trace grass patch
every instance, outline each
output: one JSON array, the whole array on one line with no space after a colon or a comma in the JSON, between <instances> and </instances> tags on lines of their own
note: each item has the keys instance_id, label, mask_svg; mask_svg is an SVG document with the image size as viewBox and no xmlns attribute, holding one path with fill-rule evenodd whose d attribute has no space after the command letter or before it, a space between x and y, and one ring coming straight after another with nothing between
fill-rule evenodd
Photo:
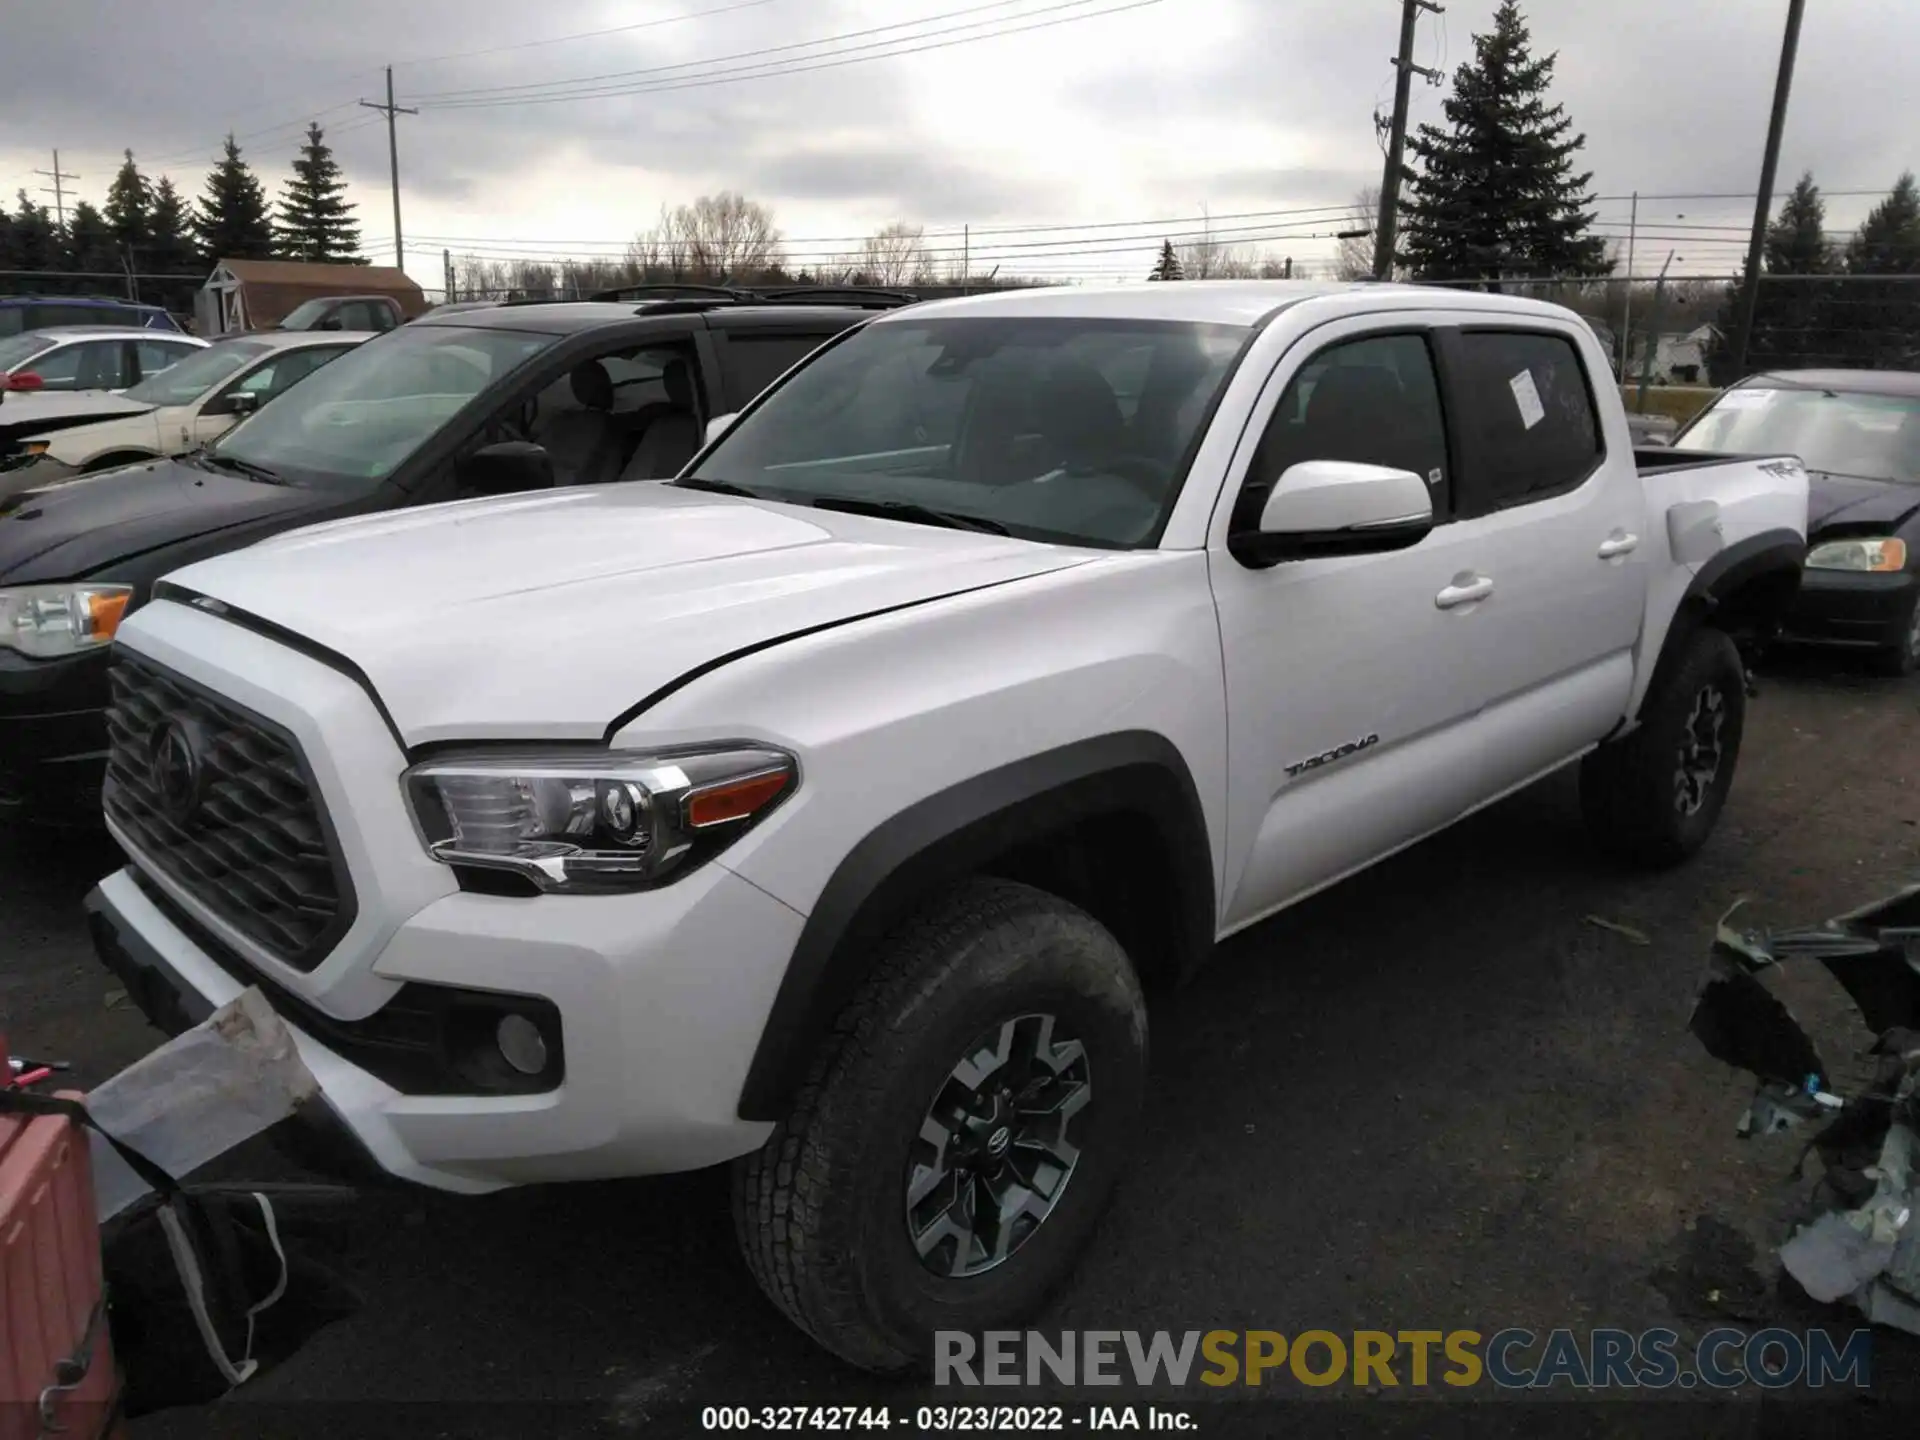
<instances>
[{"instance_id":1,"label":"grass patch","mask_svg":"<svg viewBox=\"0 0 1920 1440\"><path fill-rule=\"evenodd\" d=\"M1712 387L1670 386L1654 386L1647 388L1644 413L1664 415L1683 425L1700 412L1719 392ZM1623 385L1621 389L1626 408L1631 412L1639 410L1637 385Z\"/></svg>"}]
</instances>

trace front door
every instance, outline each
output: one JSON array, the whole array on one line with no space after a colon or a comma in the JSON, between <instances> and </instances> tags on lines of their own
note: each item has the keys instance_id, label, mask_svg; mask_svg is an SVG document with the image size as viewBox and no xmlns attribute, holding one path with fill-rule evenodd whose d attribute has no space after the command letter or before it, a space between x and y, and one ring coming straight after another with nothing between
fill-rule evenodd
<instances>
[{"instance_id":1,"label":"front door","mask_svg":"<svg viewBox=\"0 0 1920 1440\"><path fill-rule=\"evenodd\" d=\"M1455 819L1475 791L1473 721L1482 693L1475 657L1486 635L1470 579L1488 564L1483 541L1452 522L1453 466L1428 315L1343 321L1314 331L1283 358L1263 393L1232 473L1240 476L1232 528L1250 527L1289 466L1308 460L1356 461L1415 471L1428 481L1437 523L1431 535L1407 550L1373 555L1317 558L1249 569L1216 544L1211 551L1212 580L1221 627L1228 697L1228 850L1223 923L1236 929Z\"/></svg>"}]
</instances>

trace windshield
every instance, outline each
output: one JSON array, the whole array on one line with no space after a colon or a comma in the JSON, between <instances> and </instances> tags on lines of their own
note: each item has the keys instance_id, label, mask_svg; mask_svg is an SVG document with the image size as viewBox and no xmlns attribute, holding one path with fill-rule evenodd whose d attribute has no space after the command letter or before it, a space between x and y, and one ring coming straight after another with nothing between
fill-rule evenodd
<instances>
[{"instance_id":1,"label":"windshield","mask_svg":"<svg viewBox=\"0 0 1920 1440\"><path fill-rule=\"evenodd\" d=\"M53 343L53 337L36 332L29 332L24 334L16 334L11 337L0 341L0 373L9 372ZM0 317L9 312L0 309Z\"/></svg>"},{"instance_id":2,"label":"windshield","mask_svg":"<svg viewBox=\"0 0 1920 1440\"><path fill-rule=\"evenodd\" d=\"M259 342L242 340L217 343L177 362L123 393L127 399L140 403L163 406L188 404L236 373L245 365L268 352L269 347Z\"/></svg>"},{"instance_id":3,"label":"windshield","mask_svg":"<svg viewBox=\"0 0 1920 1440\"><path fill-rule=\"evenodd\" d=\"M935 511L1033 538L1118 548L1154 544L1179 492L1196 438L1249 333L1239 326L1022 316L895 319L873 324L820 354L735 426L687 479L737 486L769 499L808 503L827 501Z\"/></svg>"},{"instance_id":4,"label":"windshield","mask_svg":"<svg viewBox=\"0 0 1920 1440\"><path fill-rule=\"evenodd\" d=\"M1794 454L1812 471L1895 483L1920 485L1920 398L1813 389L1777 389L1747 385L1724 393L1673 445L1679 450Z\"/></svg>"},{"instance_id":5,"label":"windshield","mask_svg":"<svg viewBox=\"0 0 1920 1440\"><path fill-rule=\"evenodd\" d=\"M312 483L383 480L457 416L487 386L555 342L554 336L500 330L435 327L406 327L364 343L324 366L234 428L213 447L214 455L267 470L290 481Z\"/></svg>"}]
</instances>

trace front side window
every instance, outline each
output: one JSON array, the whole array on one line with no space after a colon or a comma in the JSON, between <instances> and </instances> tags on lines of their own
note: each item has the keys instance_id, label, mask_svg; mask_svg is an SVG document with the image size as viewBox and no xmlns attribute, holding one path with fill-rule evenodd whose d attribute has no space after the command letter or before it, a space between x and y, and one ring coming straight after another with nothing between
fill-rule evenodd
<instances>
[{"instance_id":1,"label":"front side window","mask_svg":"<svg viewBox=\"0 0 1920 1440\"><path fill-rule=\"evenodd\" d=\"M153 377L184 359L199 347L157 340L141 340L134 343L135 354L143 380Z\"/></svg>"},{"instance_id":2,"label":"front side window","mask_svg":"<svg viewBox=\"0 0 1920 1440\"><path fill-rule=\"evenodd\" d=\"M35 358L29 368L41 378L46 391L73 391L116 388L123 384L124 356L121 341L113 340L84 342L58 347Z\"/></svg>"},{"instance_id":3,"label":"front side window","mask_svg":"<svg viewBox=\"0 0 1920 1440\"><path fill-rule=\"evenodd\" d=\"M1543 332L1511 331L1467 331L1460 336L1462 413L1459 418L1470 459L1468 472L1461 477L1469 513L1484 513L1562 493L1579 486L1595 471L1604 455L1598 416L1586 372L1575 344L1564 336Z\"/></svg>"},{"instance_id":4,"label":"front side window","mask_svg":"<svg viewBox=\"0 0 1920 1440\"><path fill-rule=\"evenodd\" d=\"M870 324L816 356L726 433L688 479L725 483L773 500L903 513L914 508L1036 539L1128 548L1154 544L1177 497L1202 427L1250 332L1238 326L1140 320L1005 316L914 319L904 314ZM1142 348L1152 351L1129 415L1107 373L1124 373Z\"/></svg>"},{"instance_id":5,"label":"front side window","mask_svg":"<svg viewBox=\"0 0 1920 1440\"><path fill-rule=\"evenodd\" d=\"M1436 518L1447 515L1447 450L1445 426L1433 360L1425 336L1410 333L1362 337L1334 344L1312 356L1287 385L1258 447L1230 525L1236 533L1256 529L1268 495L1289 467L1306 461L1331 460L1369 464L1413 472L1428 482Z\"/></svg>"},{"instance_id":6,"label":"front side window","mask_svg":"<svg viewBox=\"0 0 1920 1440\"><path fill-rule=\"evenodd\" d=\"M1834 475L1920 486L1920 398L1805 388L1779 388L1764 381L1726 392L1674 442L1675 450L1797 455L1809 470Z\"/></svg>"},{"instance_id":7,"label":"front side window","mask_svg":"<svg viewBox=\"0 0 1920 1440\"><path fill-rule=\"evenodd\" d=\"M268 347L258 341L234 340L195 350L189 357L169 366L126 392L126 397L139 403L166 406L189 404L266 352Z\"/></svg>"},{"instance_id":8,"label":"front side window","mask_svg":"<svg viewBox=\"0 0 1920 1440\"><path fill-rule=\"evenodd\" d=\"M399 329L357 347L310 375L282 403L268 405L233 429L214 446L212 455L263 470L296 484L363 484L383 480L465 410L479 393L554 343L555 336L506 330L425 326Z\"/></svg>"},{"instance_id":9,"label":"front side window","mask_svg":"<svg viewBox=\"0 0 1920 1440\"><path fill-rule=\"evenodd\" d=\"M50 349L57 343L56 338L39 332L15 333L10 338L0 339L0 373L13 373L16 369L31 368L26 363L41 353ZM0 309L0 317L16 312Z\"/></svg>"}]
</instances>

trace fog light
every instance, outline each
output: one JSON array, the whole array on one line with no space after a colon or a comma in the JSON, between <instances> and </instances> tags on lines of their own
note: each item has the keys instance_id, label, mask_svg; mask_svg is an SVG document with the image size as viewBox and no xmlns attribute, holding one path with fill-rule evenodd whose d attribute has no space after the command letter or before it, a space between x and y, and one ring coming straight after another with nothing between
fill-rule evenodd
<instances>
[{"instance_id":1,"label":"fog light","mask_svg":"<svg viewBox=\"0 0 1920 1440\"><path fill-rule=\"evenodd\" d=\"M523 1015L509 1014L500 1020L496 1029L496 1042L502 1056L513 1069L529 1076L538 1075L546 1068L548 1061L548 1047L536 1024Z\"/></svg>"}]
</instances>

